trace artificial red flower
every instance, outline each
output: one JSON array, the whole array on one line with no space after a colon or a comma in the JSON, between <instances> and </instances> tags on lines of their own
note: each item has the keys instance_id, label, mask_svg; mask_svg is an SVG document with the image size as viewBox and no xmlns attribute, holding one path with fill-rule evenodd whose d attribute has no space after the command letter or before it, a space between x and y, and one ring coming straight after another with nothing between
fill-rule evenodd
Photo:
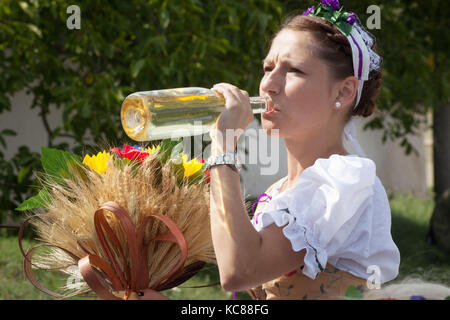
<instances>
[{"instance_id":1,"label":"artificial red flower","mask_svg":"<svg viewBox=\"0 0 450 320\"><path fill-rule=\"evenodd\" d=\"M208 183L210 183L210 172L208 168L206 168L205 171L205 176Z\"/></svg>"},{"instance_id":2,"label":"artificial red flower","mask_svg":"<svg viewBox=\"0 0 450 320\"><path fill-rule=\"evenodd\" d=\"M208 168L206 168L204 173L205 175L205 177L208 183L210 183L210 172ZM205 163L205 160L204 159L200 159L198 160L202 163Z\"/></svg>"},{"instance_id":3,"label":"artificial red flower","mask_svg":"<svg viewBox=\"0 0 450 320\"><path fill-rule=\"evenodd\" d=\"M121 159L125 158L131 160L136 160L140 163L142 163L149 155L149 153L145 151L142 151L128 145L124 145L122 149L117 148L111 148L110 151L113 152L118 155Z\"/></svg>"}]
</instances>

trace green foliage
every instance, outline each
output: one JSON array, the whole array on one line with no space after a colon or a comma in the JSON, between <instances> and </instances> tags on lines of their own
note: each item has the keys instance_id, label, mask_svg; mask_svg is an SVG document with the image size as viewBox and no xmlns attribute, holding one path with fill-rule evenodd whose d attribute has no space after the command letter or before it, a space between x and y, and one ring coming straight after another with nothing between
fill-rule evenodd
<instances>
[{"instance_id":1,"label":"green foliage","mask_svg":"<svg viewBox=\"0 0 450 320\"><path fill-rule=\"evenodd\" d=\"M176 87L193 86L211 87L215 82L230 82L250 92L256 92L262 75L261 60L266 53L268 36L275 31L283 11L279 2L270 0L182 1L131 0L127 1L116 0L104 1L81 0L76 3L81 8L81 29L69 30L66 26L68 2L61 0L1 0L0 10L0 113L12 110L10 96L22 89L33 95L32 109L37 109L48 134L48 146L66 150L79 154L106 141L111 144L130 143L121 127L120 114L121 103L128 94L137 91ZM5 158L2 150L6 149L5 136L15 134L9 129L0 131L0 172L1 198L0 217L14 208L32 193L35 182L32 171L39 169L39 155L24 147L10 160ZM51 106L62 110L62 126L50 127L47 119ZM75 141L71 151L68 144L57 143L59 137L68 137ZM92 137L91 145L85 142L87 137Z\"/></svg>"},{"instance_id":2,"label":"green foliage","mask_svg":"<svg viewBox=\"0 0 450 320\"><path fill-rule=\"evenodd\" d=\"M24 200L35 193L37 189L37 182L33 175L33 170L41 170L41 165L39 159L39 154L30 151L27 146L21 146L18 150L17 154L9 161L5 160L3 152L0 149L0 222L6 212L11 212Z\"/></svg>"},{"instance_id":3,"label":"green foliage","mask_svg":"<svg viewBox=\"0 0 450 320\"><path fill-rule=\"evenodd\" d=\"M169 158L177 158L177 155L181 161L182 145L182 138L174 140L170 139L166 139L162 141L160 145L160 149L156 151L159 155L160 158L162 162L166 162ZM172 154L173 151L173 156Z\"/></svg>"},{"instance_id":4,"label":"green foliage","mask_svg":"<svg viewBox=\"0 0 450 320\"><path fill-rule=\"evenodd\" d=\"M78 176L81 172L81 157L62 150L43 147L41 149L41 163L45 173L45 179L49 179L53 183L64 184L64 179L70 179L73 175L75 170ZM44 180L42 188L37 195L27 199L15 209L19 211L24 211L39 208L46 208L50 200L50 196L45 186L45 182Z\"/></svg>"},{"instance_id":5,"label":"green foliage","mask_svg":"<svg viewBox=\"0 0 450 320\"><path fill-rule=\"evenodd\" d=\"M20 211L24 211L31 210L37 208L45 208L47 203L50 199L50 195L46 189L41 189L37 195L27 199L16 208L16 210Z\"/></svg>"},{"instance_id":6,"label":"green foliage","mask_svg":"<svg viewBox=\"0 0 450 320\"><path fill-rule=\"evenodd\" d=\"M43 147L41 149L42 158L41 156L41 162L46 174L52 179L56 182L61 182L62 178L71 178L73 168L76 164L80 164L82 160L80 156L72 154L66 151Z\"/></svg>"},{"instance_id":7,"label":"green foliage","mask_svg":"<svg viewBox=\"0 0 450 320\"><path fill-rule=\"evenodd\" d=\"M351 285L347 287L345 293L345 298L352 299L361 299L363 298L362 289L357 287L353 285Z\"/></svg>"},{"instance_id":8,"label":"green foliage","mask_svg":"<svg viewBox=\"0 0 450 320\"><path fill-rule=\"evenodd\" d=\"M441 283L450 286L450 255L444 250L438 247L429 245L426 241L430 223L430 219L435 205L433 200L416 198L410 195L394 194L388 194L392 215L392 226L391 231L393 239L400 251L401 261L398 280L402 280L406 277L411 276L419 276L422 280Z\"/></svg>"}]
</instances>

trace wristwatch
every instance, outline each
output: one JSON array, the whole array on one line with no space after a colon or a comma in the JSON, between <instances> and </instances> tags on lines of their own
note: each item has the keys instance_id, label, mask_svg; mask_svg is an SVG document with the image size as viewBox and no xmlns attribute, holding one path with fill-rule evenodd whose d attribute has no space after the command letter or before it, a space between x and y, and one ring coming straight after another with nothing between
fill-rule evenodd
<instances>
[{"instance_id":1,"label":"wristwatch","mask_svg":"<svg viewBox=\"0 0 450 320\"><path fill-rule=\"evenodd\" d=\"M214 156L210 156L207 161L207 168L210 169L210 168L215 166L224 164L228 165L232 165L239 171L240 171L242 166L238 158L238 156L236 152L232 152L230 153L225 153L221 155Z\"/></svg>"}]
</instances>

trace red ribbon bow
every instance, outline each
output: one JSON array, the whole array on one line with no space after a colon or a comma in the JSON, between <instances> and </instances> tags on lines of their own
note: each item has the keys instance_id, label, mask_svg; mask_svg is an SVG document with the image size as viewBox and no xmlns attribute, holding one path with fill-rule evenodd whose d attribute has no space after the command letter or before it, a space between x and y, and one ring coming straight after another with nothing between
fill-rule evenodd
<instances>
[{"instance_id":1,"label":"red ribbon bow","mask_svg":"<svg viewBox=\"0 0 450 320\"><path fill-rule=\"evenodd\" d=\"M81 258L63 248L58 247L67 253L78 262L79 270L83 278L90 287L100 298L109 300L128 299L132 294L135 299L168 299L163 295L157 292L173 287L185 281L191 277L203 267L204 262L195 262L184 268L188 252L188 244L181 230L172 219L161 214L154 214L145 218L137 231L133 222L128 212L118 204L114 202L107 202L100 206L94 214L94 226L102 249L108 260L91 253L78 242L79 246L88 254ZM177 265L163 276L150 288L148 286L150 279L148 268L148 248L153 241L170 241L178 245L180 249L180 257ZM62 295L51 291L42 286L35 278L31 268L32 264L31 260L34 250L46 244L36 246L24 253L21 241L25 224L32 218L29 218L23 222L19 231L19 245L24 258L24 268L25 274L32 284L40 290L55 297L62 298ZM120 223L128 244L128 250L131 260L129 264L119 240L110 226L105 215L105 210L113 213ZM144 238L145 230L151 219L158 219L166 225L169 231L155 237L144 245ZM117 255L122 261L120 266L110 246L110 242L113 244ZM125 293L123 298L117 297L120 291Z\"/></svg>"}]
</instances>

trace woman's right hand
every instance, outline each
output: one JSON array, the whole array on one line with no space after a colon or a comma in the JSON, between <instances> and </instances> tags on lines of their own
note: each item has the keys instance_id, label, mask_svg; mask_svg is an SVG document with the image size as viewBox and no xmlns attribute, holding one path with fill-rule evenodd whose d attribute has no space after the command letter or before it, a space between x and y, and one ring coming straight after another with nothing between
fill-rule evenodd
<instances>
[{"instance_id":1,"label":"woman's right hand","mask_svg":"<svg viewBox=\"0 0 450 320\"><path fill-rule=\"evenodd\" d=\"M243 133L245 129L252 120L254 116L251 107L248 93L246 91L242 90L237 87L227 83L221 83L213 86L211 90L224 97L226 101L225 108L220 115L216 123L210 130L210 136L212 140L212 149L218 149L220 153L233 152L236 148L238 138Z\"/></svg>"}]
</instances>

